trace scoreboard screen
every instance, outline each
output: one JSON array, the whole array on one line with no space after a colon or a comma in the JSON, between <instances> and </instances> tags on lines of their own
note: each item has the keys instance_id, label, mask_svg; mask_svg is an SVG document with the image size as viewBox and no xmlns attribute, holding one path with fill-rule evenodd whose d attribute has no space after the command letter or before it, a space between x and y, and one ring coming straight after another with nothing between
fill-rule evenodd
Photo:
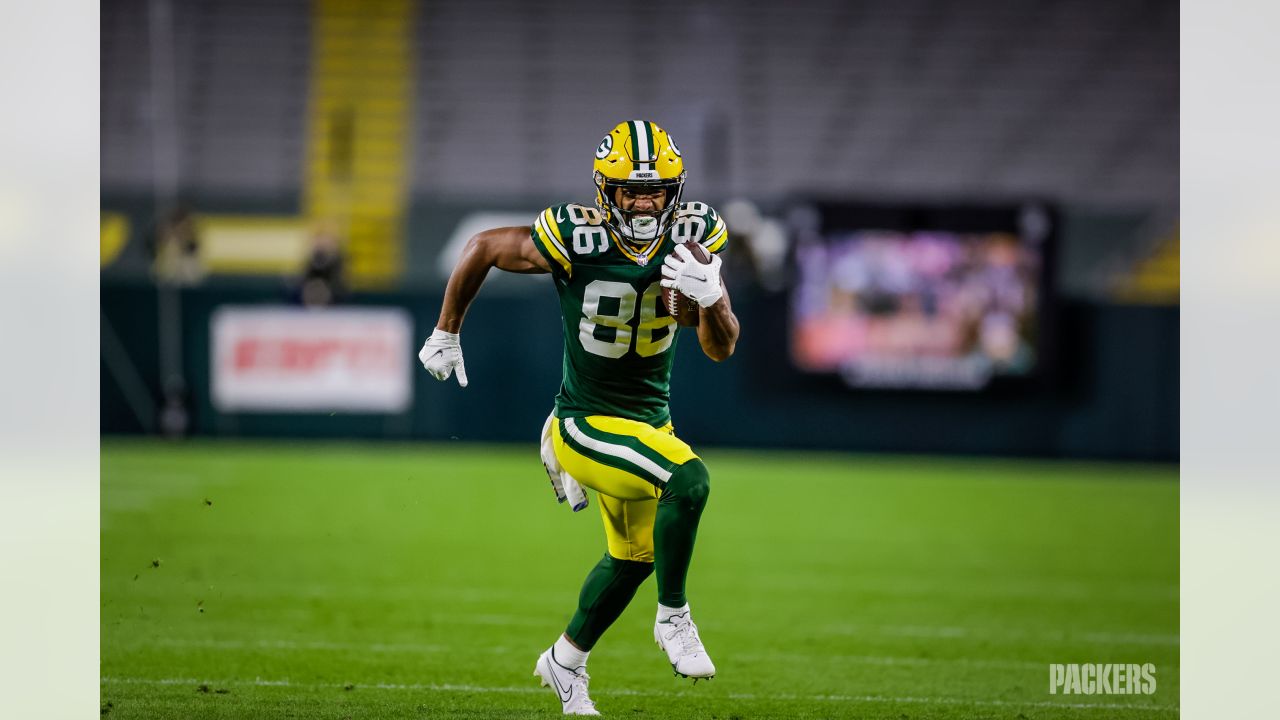
<instances>
[{"instance_id":1,"label":"scoreboard screen","mask_svg":"<svg viewBox=\"0 0 1280 720\"><path fill-rule=\"evenodd\" d=\"M1042 205L995 207L938 207L830 204L809 204L795 207L791 213L796 281L791 297L790 350L793 363L804 372L837 375L853 388L980 390L1003 378L1027 378L1041 367L1047 287L1048 242L1053 232L1053 214Z\"/></svg>"}]
</instances>

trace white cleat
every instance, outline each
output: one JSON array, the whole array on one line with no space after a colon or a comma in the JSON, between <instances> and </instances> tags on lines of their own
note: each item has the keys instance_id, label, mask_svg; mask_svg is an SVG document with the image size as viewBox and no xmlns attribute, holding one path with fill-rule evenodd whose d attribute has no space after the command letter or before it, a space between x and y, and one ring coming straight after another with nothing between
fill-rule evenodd
<instances>
[{"instance_id":1,"label":"white cleat","mask_svg":"<svg viewBox=\"0 0 1280 720\"><path fill-rule=\"evenodd\" d=\"M550 686L556 692L562 703L563 715L582 715L597 716L601 714L595 709L594 702L589 698L587 689L589 678L584 667L573 669L563 667L555 660L553 652L554 648L550 648L539 657L535 669L534 676L540 678L540 686Z\"/></svg>"},{"instance_id":2,"label":"white cleat","mask_svg":"<svg viewBox=\"0 0 1280 720\"><path fill-rule=\"evenodd\" d=\"M692 621L690 611L673 616L664 621L656 621L654 629L655 640L660 648L666 652L676 675L687 678L693 678L695 682L699 679L711 679L715 674L715 667L699 637L697 627Z\"/></svg>"}]
</instances>

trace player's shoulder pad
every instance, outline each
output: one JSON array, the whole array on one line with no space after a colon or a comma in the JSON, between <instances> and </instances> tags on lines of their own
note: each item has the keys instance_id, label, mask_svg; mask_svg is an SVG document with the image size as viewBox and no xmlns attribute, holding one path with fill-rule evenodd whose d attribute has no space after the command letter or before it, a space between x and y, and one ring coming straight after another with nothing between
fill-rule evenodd
<instances>
[{"instance_id":1,"label":"player's shoulder pad","mask_svg":"<svg viewBox=\"0 0 1280 720\"><path fill-rule=\"evenodd\" d=\"M726 248L728 236L727 226L722 217L710 205L700 202L682 202L677 209L676 218L672 227L672 237L678 242L696 241L711 253L720 253Z\"/></svg>"},{"instance_id":2,"label":"player's shoulder pad","mask_svg":"<svg viewBox=\"0 0 1280 720\"><path fill-rule=\"evenodd\" d=\"M566 273L570 273L575 255L574 228L585 227L603 226L603 218L598 208L572 203L565 203L552 206L539 213L532 224L532 233L535 244L540 252L551 262L561 267Z\"/></svg>"}]
</instances>

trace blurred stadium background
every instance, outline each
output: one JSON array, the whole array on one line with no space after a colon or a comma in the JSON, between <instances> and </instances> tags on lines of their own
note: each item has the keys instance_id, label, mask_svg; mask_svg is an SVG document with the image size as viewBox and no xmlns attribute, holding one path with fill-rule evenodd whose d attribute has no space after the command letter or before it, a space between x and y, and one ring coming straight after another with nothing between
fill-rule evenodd
<instances>
[{"instance_id":1,"label":"blurred stadium background","mask_svg":"<svg viewBox=\"0 0 1280 720\"><path fill-rule=\"evenodd\" d=\"M1026 665L1013 696L1044 701L1042 663L1155 657L1177 673L1177 460L1179 443L1178 4L1164 0L655 1L616 8L578 0L108 0L101 5L101 428L103 441L103 701L163 696L163 679L269 677L356 642L359 632L318 638L384 587L402 610L413 605L393 571L374 577L339 563L347 575L315 582L308 563L226 571L248 555L273 545L300 557L335 549L333 533L395 555L399 546L378 531L412 520L373 499L413 466L433 469L414 478L476 514L458 533L494 534L478 505L489 490L459 491L452 470L481 486L486 477L545 494L533 446L560 380L559 311L548 279L493 273L469 315L463 336L471 387L433 381L417 366L416 348L430 332L456 251L473 231L524 222L552 202L591 202L591 151L620 119L649 118L676 137L690 170L685 197L713 203L732 230L725 274L744 330L736 357L716 366L688 338L678 348L672 410L681 435L697 448L755 448L756 456L726 455L725 467L748 476L756 463L793 467L813 456L837 467L815 488L874 528L883 563L801 567L777 587L820 585L836 571L825 613L875 605L856 578L871 577L889 607L926 592L935 600L866 623L918 627L933 613L944 629L1030 596L1049 605L1022 607L1041 634L987 635L958 657ZM349 475L326 476L315 492L334 492L369 524L349 535L293 516L317 510L298 468L310 450ZM296 506L244 515L228 526L183 519L190 507L215 512L234 488L297 487ZM1125 563L1106 565L1065 559L1081 533L1139 543ZM915 552L940 526L977 534L955 565L928 565ZM241 597L239 624L201 631L214 586L226 593L278 579ZM973 700L1011 691L967 666L936 694L968 687ZM572 602L578 571L529 587L549 608ZM1072 626L1076 605L1120 603L1110 627ZM514 593L436 560L448 586ZM889 524L875 507L852 509L880 491L913 508ZM807 534L798 515L795 542L869 541L870 530ZM300 619L281 608L290 604L289 576L310 602L335 604ZM886 657L941 651L910 632ZM1065 634L1050 658L1034 652L1046 623ZM182 705L132 705L138 716L206 712ZM1024 543L1056 559L1042 578L1019 549ZM595 557L600 529L576 522L584 558ZM876 695L874 686L813 685L812 693ZM1176 714L1176 695L1127 713ZM720 577L707 559L709 585L733 593L741 577ZM528 463L505 460L489 443L517 443ZM143 592L137 576L188 563ZM417 643L453 641L438 629L415 627ZM325 595L314 588L364 583L361 594ZM850 648L816 643L818 664ZM293 644L253 645L287 627ZM917 458L939 454L990 457L954 463ZM933 503L947 497L958 517L944 521ZM317 669L313 689L346 682ZM1074 710L1026 706L1031 717ZM466 681L505 687L477 670ZM410 538L432 554L436 536ZM801 470L778 470L803 489ZM912 696L905 679L891 697Z\"/></svg>"}]
</instances>

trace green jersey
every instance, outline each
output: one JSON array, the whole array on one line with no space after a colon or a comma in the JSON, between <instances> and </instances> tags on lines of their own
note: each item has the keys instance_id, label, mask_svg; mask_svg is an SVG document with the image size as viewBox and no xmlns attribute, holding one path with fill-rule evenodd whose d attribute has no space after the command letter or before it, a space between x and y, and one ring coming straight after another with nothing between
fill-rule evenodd
<instances>
[{"instance_id":1,"label":"green jersey","mask_svg":"<svg viewBox=\"0 0 1280 720\"><path fill-rule=\"evenodd\" d=\"M719 215L705 203L691 202L679 205L671 230L657 239L639 244L629 243L605 225L598 208L567 203L549 208L538 216L531 228L534 244L550 264L563 318L564 350L562 385L556 400L556 415L561 418L595 415L617 416L660 426L669 421L669 384L678 327L661 300L661 267L676 245L693 240L714 254L724 250L728 230Z\"/></svg>"}]
</instances>

